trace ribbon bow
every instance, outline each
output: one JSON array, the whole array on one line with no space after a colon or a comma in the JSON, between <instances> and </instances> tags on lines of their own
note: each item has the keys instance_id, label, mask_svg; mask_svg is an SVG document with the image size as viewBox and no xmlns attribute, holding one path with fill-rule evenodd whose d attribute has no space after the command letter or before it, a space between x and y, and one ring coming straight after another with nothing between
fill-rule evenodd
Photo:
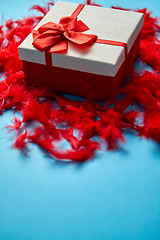
<instances>
[{"instance_id":1,"label":"ribbon bow","mask_svg":"<svg viewBox=\"0 0 160 240\"><path fill-rule=\"evenodd\" d=\"M80 20L78 22L76 17L71 16L71 17L68 16L66 17L61 18L58 24L51 22L49 22L45 24L38 28L38 30L34 30L32 31L33 35L33 43L34 47L41 51L46 51L52 53L58 53L62 52L67 51L68 47L68 45L67 40L68 40L79 45L91 44L96 41L97 37L96 35L82 33L85 31L90 29Z\"/></svg>"}]
</instances>

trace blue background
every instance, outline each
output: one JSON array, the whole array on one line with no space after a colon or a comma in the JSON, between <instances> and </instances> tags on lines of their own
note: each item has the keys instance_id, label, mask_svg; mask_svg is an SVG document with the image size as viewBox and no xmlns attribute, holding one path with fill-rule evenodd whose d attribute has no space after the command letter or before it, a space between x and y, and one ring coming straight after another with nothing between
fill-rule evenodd
<instances>
[{"instance_id":1,"label":"blue background","mask_svg":"<svg viewBox=\"0 0 160 240\"><path fill-rule=\"evenodd\" d=\"M0 240L71 240L69 239L84 240L133 240L156 240L160 239L160 146L154 142L129 134L125 135L127 143L123 145L121 150L116 152L106 152L105 148L97 153L96 158L85 163L71 164L56 161L45 156L41 150L36 146L30 146L31 150L29 158L24 157L22 154L10 147L12 143L12 134L8 134L4 127L12 121L13 115L13 111L8 111L2 116L0 116ZM34 4L43 4L45 1L31 0L26 1L22 0L11 1L7 0L0 3L0 16L2 16L2 22L11 17L15 19L29 15L27 11L30 6ZM100 0L96 2L105 6L118 5L128 8L134 8L147 7L152 11L155 16L159 14L160 6L159 1L143 0L127 1L106 1Z\"/></svg>"}]
</instances>

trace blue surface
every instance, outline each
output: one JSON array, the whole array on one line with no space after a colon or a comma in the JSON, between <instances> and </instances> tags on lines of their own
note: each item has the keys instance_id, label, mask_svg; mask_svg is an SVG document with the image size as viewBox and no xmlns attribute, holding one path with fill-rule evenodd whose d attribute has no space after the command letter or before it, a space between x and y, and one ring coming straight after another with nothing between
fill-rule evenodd
<instances>
[{"instance_id":1,"label":"blue surface","mask_svg":"<svg viewBox=\"0 0 160 240\"><path fill-rule=\"evenodd\" d=\"M115 152L106 152L105 150L98 152L96 158L88 162L81 164L70 164L58 162L45 156L41 150L35 146L31 146L30 158L26 158L18 152L10 148L12 141L12 135L7 133L4 127L11 122L13 115L13 111L9 111L0 117L0 240L70 240L74 239L79 240L144 240L156 240L160 239L160 146L153 142L141 139L133 135L127 134L126 137L127 142L123 147L121 151ZM17 1L1 2L0 15L4 14L5 18L14 17L14 18L25 16L29 7L33 4L39 1L34 0L24 1ZM105 6L118 5L130 8L147 7L153 11L155 15L159 13L160 5L157 1L135 1L131 2L121 0L121 4L117 1L98 1Z\"/></svg>"}]
</instances>

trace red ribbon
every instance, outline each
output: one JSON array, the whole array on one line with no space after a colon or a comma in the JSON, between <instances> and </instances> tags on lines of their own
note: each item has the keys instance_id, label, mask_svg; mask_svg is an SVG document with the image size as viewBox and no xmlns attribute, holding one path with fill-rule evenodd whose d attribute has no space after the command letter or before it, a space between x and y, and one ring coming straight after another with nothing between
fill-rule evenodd
<instances>
[{"instance_id":1,"label":"red ribbon","mask_svg":"<svg viewBox=\"0 0 160 240\"><path fill-rule=\"evenodd\" d=\"M33 36L33 43L34 47L43 52L44 50L46 53L46 64L52 65L51 64L51 54L49 53L55 53L66 52L68 48L68 41L70 41L79 45L87 45L95 43L93 42L104 44L108 44L112 45L121 46L125 48L125 57L127 54L127 44L123 42L107 40L103 39L97 39L97 36L92 34L88 34L82 33L85 31L90 29L81 21L82 20L77 21L77 17L80 12L81 12L85 5L83 4L79 4L78 6L72 14L73 15L61 18L58 24L51 22L49 22L43 25L36 30L32 30Z\"/></svg>"},{"instance_id":2,"label":"red ribbon","mask_svg":"<svg viewBox=\"0 0 160 240\"><path fill-rule=\"evenodd\" d=\"M68 47L68 40L77 44L82 45L87 44L91 44L96 41L97 37L96 35L88 34L84 34L83 32L90 29L80 20L78 22L77 19L78 18L70 16L72 17L65 17L61 18L58 24L51 22L49 22L45 24L38 28L38 30L33 30L33 43L34 47L41 51L47 51L51 53L57 53L67 51Z\"/></svg>"}]
</instances>

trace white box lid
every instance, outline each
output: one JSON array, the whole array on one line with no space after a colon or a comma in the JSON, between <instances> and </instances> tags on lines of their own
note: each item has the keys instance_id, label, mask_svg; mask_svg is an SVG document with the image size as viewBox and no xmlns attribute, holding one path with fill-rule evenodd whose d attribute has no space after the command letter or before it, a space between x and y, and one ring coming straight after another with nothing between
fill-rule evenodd
<instances>
[{"instance_id":1,"label":"white box lid","mask_svg":"<svg viewBox=\"0 0 160 240\"><path fill-rule=\"evenodd\" d=\"M143 14L135 12L114 9L94 6L86 5L79 14L77 19L84 22L89 28L85 33L93 34L97 35L99 39L104 39L123 42L127 43L128 53L137 37L140 32L143 25ZM52 53L52 65L58 67L70 69L102 75L109 76L115 76L125 59L125 49L120 46L115 46L107 44L103 44L95 43L86 51L77 51L72 43L68 42L68 50L66 54L58 54ZM61 18L65 16L71 16L71 15L77 7L79 5L77 3L65 2L58 1L34 29L38 29L42 25L48 22L53 22L58 23ZM18 47L20 59L26 61L37 63L45 65L45 52L41 52L32 46L33 38L31 32L26 38Z\"/></svg>"}]
</instances>

